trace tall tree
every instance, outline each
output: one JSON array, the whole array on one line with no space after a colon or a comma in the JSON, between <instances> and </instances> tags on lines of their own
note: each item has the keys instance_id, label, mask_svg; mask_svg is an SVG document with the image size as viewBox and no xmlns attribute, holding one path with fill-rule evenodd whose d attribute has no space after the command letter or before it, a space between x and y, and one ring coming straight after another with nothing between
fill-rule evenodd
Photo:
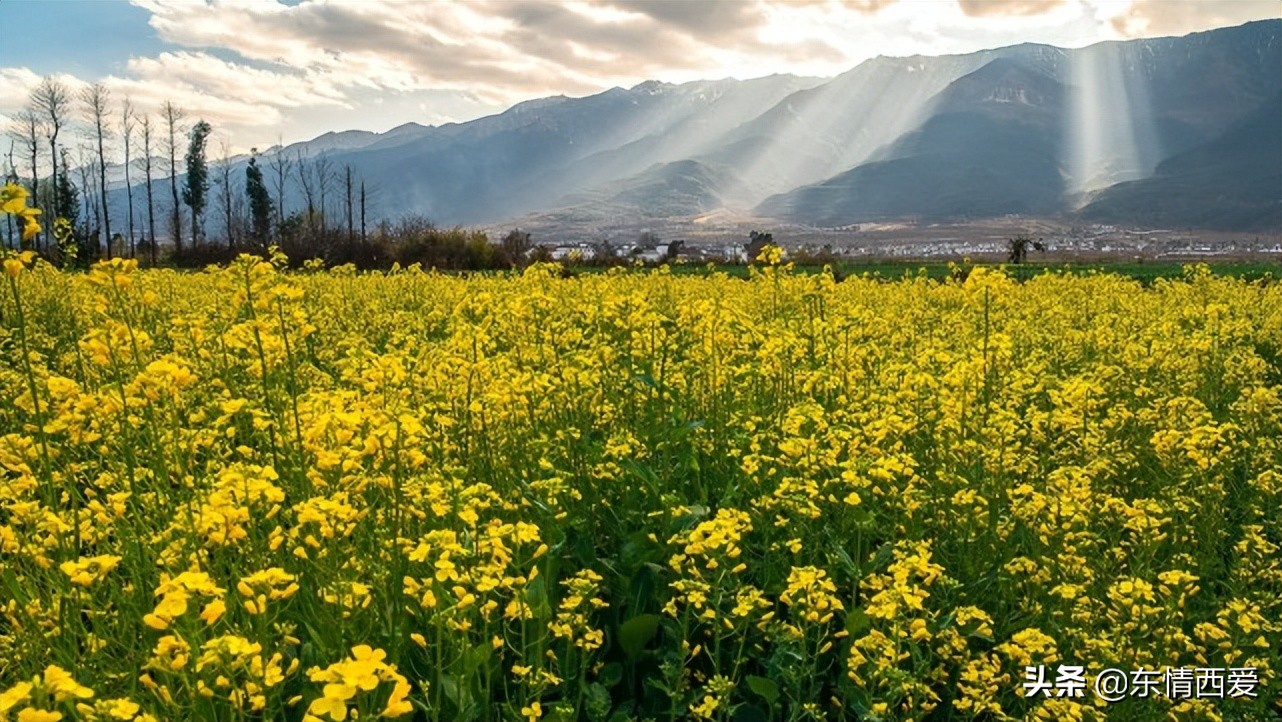
<instances>
[{"instance_id":1,"label":"tall tree","mask_svg":"<svg viewBox=\"0 0 1282 722\"><path fill-rule=\"evenodd\" d=\"M14 153L16 141L12 138L7 156L7 164L5 176L5 182L17 184L19 179L15 162ZM16 249L17 245L15 241L17 237L17 233L14 214L6 214L7 236L6 248Z\"/></svg>"},{"instance_id":2,"label":"tall tree","mask_svg":"<svg viewBox=\"0 0 1282 722\"><path fill-rule=\"evenodd\" d=\"M322 153L314 162L313 166L315 170L319 201L319 216L321 233L324 234L327 230L327 214L326 201L327 191L332 185L335 179L335 175L332 162L326 154Z\"/></svg>"},{"instance_id":3,"label":"tall tree","mask_svg":"<svg viewBox=\"0 0 1282 722\"><path fill-rule=\"evenodd\" d=\"M311 169L299 149L294 165L300 186L304 195L306 206L306 223L309 236L314 236L316 231L316 216L315 195L316 191Z\"/></svg>"},{"instance_id":4,"label":"tall tree","mask_svg":"<svg viewBox=\"0 0 1282 722\"><path fill-rule=\"evenodd\" d=\"M360 185L360 219L361 239L363 244L367 238L366 229L366 187L363 179Z\"/></svg>"},{"instance_id":5,"label":"tall tree","mask_svg":"<svg viewBox=\"0 0 1282 722\"><path fill-rule=\"evenodd\" d=\"M101 225L101 214L94 184L93 165L89 148L80 143L77 147L77 167L81 182L81 195L84 205L84 235L94 243L93 249L97 249L98 238ZM97 255L98 250L94 250L92 255Z\"/></svg>"},{"instance_id":6,"label":"tall tree","mask_svg":"<svg viewBox=\"0 0 1282 722\"><path fill-rule=\"evenodd\" d=\"M181 132L180 125L186 114L168 99L162 108L163 117L166 124L168 137L167 148L169 155L169 163L170 183L172 199L172 214L171 218L174 236L175 252L180 254L182 249L181 216L180 212L176 160L177 150L177 137Z\"/></svg>"},{"instance_id":7,"label":"tall tree","mask_svg":"<svg viewBox=\"0 0 1282 722\"><path fill-rule=\"evenodd\" d=\"M255 239L259 244L266 245L270 240L270 234L272 218L272 201L264 180L262 171L257 164L257 155L255 151L249 160L246 170L246 193L249 202Z\"/></svg>"},{"instance_id":8,"label":"tall tree","mask_svg":"<svg viewBox=\"0 0 1282 722\"><path fill-rule=\"evenodd\" d=\"M57 188L59 155L57 151L57 141L60 132L67 122L67 115L70 110L70 96L66 86L51 76L45 76L32 94L31 103L35 110L44 115L44 126L49 144L52 173L52 187ZM33 186L33 197L39 197L35 190ZM44 242L47 246L48 236L46 232Z\"/></svg>"},{"instance_id":9,"label":"tall tree","mask_svg":"<svg viewBox=\"0 0 1282 722\"><path fill-rule=\"evenodd\" d=\"M276 152L272 155L271 168L273 175L273 184L276 198L275 209L275 222L278 227L283 222L285 213L285 201L284 196L287 180L291 170L292 162L286 153L282 142L278 141Z\"/></svg>"},{"instance_id":10,"label":"tall tree","mask_svg":"<svg viewBox=\"0 0 1282 722\"><path fill-rule=\"evenodd\" d=\"M152 175L152 127L149 115L143 115L141 124L144 158L143 157L146 188L148 221L148 247L151 263L154 267L156 260L156 245L155 220Z\"/></svg>"},{"instance_id":11,"label":"tall tree","mask_svg":"<svg viewBox=\"0 0 1282 722\"><path fill-rule=\"evenodd\" d=\"M13 127L12 134L23 143L27 152L31 173L31 199L38 199L39 179L38 165L41 127L42 123L41 117L33 107L21 112L16 119ZM34 240L39 244L39 235ZM23 247L27 242L22 242Z\"/></svg>"},{"instance_id":12,"label":"tall tree","mask_svg":"<svg viewBox=\"0 0 1282 722\"><path fill-rule=\"evenodd\" d=\"M80 212L79 190L71 181L71 174L68 149L64 146L60 151L60 160L61 170L55 195L56 200L55 211L54 234L62 256L62 263L64 268L70 265L80 254L80 247L83 236L80 232L79 216ZM63 236L57 231L58 225L65 220L70 231L69 237Z\"/></svg>"},{"instance_id":13,"label":"tall tree","mask_svg":"<svg viewBox=\"0 0 1282 722\"><path fill-rule=\"evenodd\" d=\"M81 95L87 118L92 125L96 136L99 176L98 181L101 198L102 219L107 259L113 258L113 239L111 229L110 214L107 197L105 139L109 131L106 125L106 120L110 98L107 88L101 83L95 83L85 88Z\"/></svg>"},{"instance_id":14,"label":"tall tree","mask_svg":"<svg viewBox=\"0 0 1282 722\"><path fill-rule=\"evenodd\" d=\"M231 162L228 148L225 138L219 140L220 153L218 170L220 175L217 182L220 189L220 203L222 207L225 233L229 251L235 248L236 225L233 218L233 195L231 177Z\"/></svg>"},{"instance_id":15,"label":"tall tree","mask_svg":"<svg viewBox=\"0 0 1282 722\"><path fill-rule=\"evenodd\" d=\"M347 232L347 242L350 243L354 240L353 207L353 189L352 172L350 164L344 167L345 204Z\"/></svg>"},{"instance_id":16,"label":"tall tree","mask_svg":"<svg viewBox=\"0 0 1282 722\"><path fill-rule=\"evenodd\" d=\"M129 99L125 98L122 105L122 115L121 132L123 140L124 158L124 171L128 210L127 212L128 252L131 258L136 256L136 244L134 206L131 178L131 142L137 123L133 108Z\"/></svg>"},{"instance_id":17,"label":"tall tree","mask_svg":"<svg viewBox=\"0 0 1282 722\"><path fill-rule=\"evenodd\" d=\"M200 119L190 131L188 150L185 157L186 167L186 183L183 189L183 201L191 210L192 245L198 244L201 237L201 221L206 203L206 196L209 186L206 158L206 143L212 128L206 121Z\"/></svg>"}]
</instances>

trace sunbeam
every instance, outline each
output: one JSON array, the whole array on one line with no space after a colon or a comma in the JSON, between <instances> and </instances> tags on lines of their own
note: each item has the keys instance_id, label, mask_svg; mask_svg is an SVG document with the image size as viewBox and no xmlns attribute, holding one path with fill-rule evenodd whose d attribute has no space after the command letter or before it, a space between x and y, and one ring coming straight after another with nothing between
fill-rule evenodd
<instances>
[{"instance_id":1,"label":"sunbeam","mask_svg":"<svg viewBox=\"0 0 1282 722\"><path fill-rule=\"evenodd\" d=\"M1069 117L1067 165L1067 187L1079 205L1086 202L1092 193L1115 183L1149 177L1161 155L1149 99L1147 78L1142 62L1143 58L1122 44L1109 42L1095 45L1071 53L1069 69Z\"/></svg>"}]
</instances>

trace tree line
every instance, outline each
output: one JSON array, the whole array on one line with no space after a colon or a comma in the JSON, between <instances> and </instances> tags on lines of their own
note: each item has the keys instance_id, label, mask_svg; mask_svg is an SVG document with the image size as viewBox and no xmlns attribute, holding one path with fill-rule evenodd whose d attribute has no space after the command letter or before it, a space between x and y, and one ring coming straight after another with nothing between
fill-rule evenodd
<instances>
[{"instance_id":1,"label":"tree line","mask_svg":"<svg viewBox=\"0 0 1282 722\"><path fill-rule=\"evenodd\" d=\"M57 78L48 75L31 91L26 106L11 122L4 180L24 185L47 220L41 233L25 241L12 218L0 230L5 247L33 251L61 265L85 264L101 258L121 256L185 265L230 259L236 252L262 250L282 240L297 252L315 249L334 254L334 246L369 243L368 208L371 194L350 166L339 168L325 154L309 158L299 147L291 157L282 145L264 159L254 149L238 179L225 141L220 144L222 155L210 164L209 147L213 126L202 118L190 124L183 109L167 100L155 115L139 111L127 97L117 103L104 83L94 83L75 93ZM123 189L107 176L112 167L123 171ZM301 199L301 207L291 212L286 209L291 192ZM211 214L221 226L221 236L207 232ZM123 190L123 213L108 198Z\"/></svg>"}]
</instances>

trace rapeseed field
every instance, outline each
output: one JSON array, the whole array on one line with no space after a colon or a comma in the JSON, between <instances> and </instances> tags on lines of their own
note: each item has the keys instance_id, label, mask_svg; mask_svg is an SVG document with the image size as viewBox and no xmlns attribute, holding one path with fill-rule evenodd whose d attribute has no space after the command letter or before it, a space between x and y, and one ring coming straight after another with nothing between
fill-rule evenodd
<instances>
[{"instance_id":1,"label":"rapeseed field","mask_svg":"<svg viewBox=\"0 0 1282 722\"><path fill-rule=\"evenodd\" d=\"M118 259L72 274L16 253L5 260L0 345L0 720L574 720L1269 719L1278 714L1282 605L1282 285L1216 277L1199 268L1148 287L1113 275L1039 275L1024 282L980 267L964 278L885 281L794 275L776 253L747 278L674 276L661 268L565 278L551 265L503 275L449 276L412 268L385 274L283 269L282 259L249 258L203 273L145 270ZM1106 668L1252 670L1250 694L1098 696L1090 683ZM1086 694L1047 694L1027 685L1031 668L1084 667Z\"/></svg>"}]
</instances>

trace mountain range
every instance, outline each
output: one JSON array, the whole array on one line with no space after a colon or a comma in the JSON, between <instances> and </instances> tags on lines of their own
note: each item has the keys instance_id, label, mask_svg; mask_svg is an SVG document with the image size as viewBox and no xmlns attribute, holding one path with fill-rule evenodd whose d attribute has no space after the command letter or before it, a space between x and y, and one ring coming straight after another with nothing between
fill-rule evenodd
<instances>
[{"instance_id":1,"label":"mountain range","mask_svg":"<svg viewBox=\"0 0 1282 722\"><path fill-rule=\"evenodd\" d=\"M265 152L259 163L269 164L275 154L306 160L324 156L333 169L347 167L376 191L381 216L419 214L443 225L542 222L579 230L631 222L638 225L721 212L820 228L893 220L931 222L1023 216L1142 226L1254 231L1282 229L1282 19L1174 37L1102 43L1079 49L1025 44L961 55L874 58L828 80L784 75L671 84L653 81L579 98L558 96L521 103L502 113L463 123L434 126L407 124L382 134L348 130ZM295 187L285 204L298 209L302 197Z\"/></svg>"}]
</instances>

